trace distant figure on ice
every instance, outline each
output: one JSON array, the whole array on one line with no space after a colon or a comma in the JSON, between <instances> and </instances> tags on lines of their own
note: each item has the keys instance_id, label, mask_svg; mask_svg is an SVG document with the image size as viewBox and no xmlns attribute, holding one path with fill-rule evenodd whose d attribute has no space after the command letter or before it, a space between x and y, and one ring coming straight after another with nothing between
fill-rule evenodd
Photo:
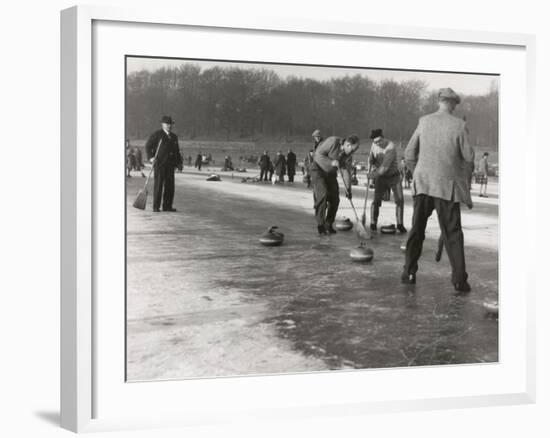
<instances>
[{"instance_id":1,"label":"distant figure on ice","mask_svg":"<svg viewBox=\"0 0 550 438\"><path fill-rule=\"evenodd\" d=\"M224 161L224 167L221 169L224 171L233 171L234 169L231 158L230 156L225 156Z\"/></svg>"},{"instance_id":2,"label":"distant figure on ice","mask_svg":"<svg viewBox=\"0 0 550 438\"><path fill-rule=\"evenodd\" d=\"M464 240L461 222L461 202L471 207L472 203L470 192L470 176L465 173L464 169L474 170L474 152L468 141L468 136L465 121L453 115L456 105L460 103L460 98L451 88L444 88L439 91L438 99L439 111L422 117L405 151L405 156L408 165L413 171L413 191L414 207L412 225L406 245L406 253L404 269L401 278L402 283L415 284L418 267L418 261L421 255L427 221L434 209L436 209L444 245L452 267L452 283L456 291L467 292L471 291L465 265Z\"/></svg>"},{"instance_id":3,"label":"distant figure on ice","mask_svg":"<svg viewBox=\"0 0 550 438\"><path fill-rule=\"evenodd\" d=\"M405 188L410 188L410 186L412 178L412 173L406 163L406 161L404 157L401 160L400 166L400 170L402 181L406 182L405 183Z\"/></svg>"},{"instance_id":4,"label":"distant figure on ice","mask_svg":"<svg viewBox=\"0 0 550 438\"><path fill-rule=\"evenodd\" d=\"M173 206L173 202L175 190L175 183L174 176L176 167L181 170L183 163L179 148L178 138L175 134L171 132L174 122L170 116L163 116L161 120L162 129L155 131L148 139L145 147L148 158L152 164L154 172L153 211L159 213L162 200L162 211L173 212L177 210Z\"/></svg>"},{"instance_id":5,"label":"distant figure on ice","mask_svg":"<svg viewBox=\"0 0 550 438\"><path fill-rule=\"evenodd\" d=\"M195 160L194 167L198 169L200 171L202 167L202 153L199 152Z\"/></svg>"},{"instance_id":6,"label":"distant figure on ice","mask_svg":"<svg viewBox=\"0 0 550 438\"><path fill-rule=\"evenodd\" d=\"M294 177L296 173L296 168L297 158L295 153L290 149L289 148L286 159L287 169L288 179L289 183L293 183L294 181Z\"/></svg>"},{"instance_id":7,"label":"distant figure on ice","mask_svg":"<svg viewBox=\"0 0 550 438\"><path fill-rule=\"evenodd\" d=\"M313 163L311 167L311 175L313 186L316 222L319 236L336 233L333 226L340 200L339 195L339 188L337 180L339 170L341 170L346 189L346 197L352 199L351 186L351 179L352 157L359 147L359 139L355 134L344 138L332 136L323 141L314 152Z\"/></svg>"},{"instance_id":8,"label":"distant figure on ice","mask_svg":"<svg viewBox=\"0 0 550 438\"><path fill-rule=\"evenodd\" d=\"M131 172L136 166L134 151L130 144L130 140L126 140L126 168L127 170L126 175L127 177L131 177Z\"/></svg>"},{"instance_id":9,"label":"distant figure on ice","mask_svg":"<svg viewBox=\"0 0 550 438\"><path fill-rule=\"evenodd\" d=\"M478 171L480 188L479 197L488 197L487 194L488 172L489 171L488 160L489 152L484 152L482 157L479 162L478 167Z\"/></svg>"},{"instance_id":10,"label":"distant figure on ice","mask_svg":"<svg viewBox=\"0 0 550 438\"><path fill-rule=\"evenodd\" d=\"M279 151L276 156L274 166L275 170L275 174L277 175L279 184L280 183L284 183L284 176L286 172L286 160L284 156L281 151Z\"/></svg>"},{"instance_id":11,"label":"distant figure on ice","mask_svg":"<svg viewBox=\"0 0 550 438\"><path fill-rule=\"evenodd\" d=\"M403 224L403 219L404 199L401 180L401 175L398 167L397 156L395 144L384 137L382 129L376 129L371 132L370 137L373 141L368 160L371 169L367 175L367 179L375 181L375 186L374 199L371 204L371 216L370 227L372 231L376 231L380 208L385 193L391 189L394 196L397 230L401 233L406 233L407 231Z\"/></svg>"},{"instance_id":12,"label":"distant figure on ice","mask_svg":"<svg viewBox=\"0 0 550 438\"><path fill-rule=\"evenodd\" d=\"M265 150L264 150L258 161L258 164L260 168L260 181L267 181L270 165L270 161L271 161L267 151Z\"/></svg>"},{"instance_id":13,"label":"distant figure on ice","mask_svg":"<svg viewBox=\"0 0 550 438\"><path fill-rule=\"evenodd\" d=\"M135 165L135 170L141 171L140 172L142 177L145 177L145 174L143 172L144 166L141 149L138 147L134 147Z\"/></svg>"},{"instance_id":14,"label":"distant figure on ice","mask_svg":"<svg viewBox=\"0 0 550 438\"><path fill-rule=\"evenodd\" d=\"M270 160L269 162L268 173L269 171L268 180L273 182L273 177L275 169L274 166L273 161Z\"/></svg>"},{"instance_id":15,"label":"distant figure on ice","mask_svg":"<svg viewBox=\"0 0 550 438\"><path fill-rule=\"evenodd\" d=\"M304 181L306 184L308 189L311 188L312 183L311 178L311 170L313 162L314 150L310 150L307 155L304 161L305 172Z\"/></svg>"}]
</instances>

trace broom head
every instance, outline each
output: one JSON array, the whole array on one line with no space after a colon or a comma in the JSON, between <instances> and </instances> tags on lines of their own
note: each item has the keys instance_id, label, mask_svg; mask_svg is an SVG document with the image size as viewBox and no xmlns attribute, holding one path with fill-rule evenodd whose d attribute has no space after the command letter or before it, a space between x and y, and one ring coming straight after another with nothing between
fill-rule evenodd
<instances>
[{"instance_id":1,"label":"broom head","mask_svg":"<svg viewBox=\"0 0 550 438\"><path fill-rule=\"evenodd\" d=\"M355 224L355 231L361 244L363 244L368 240L372 239L372 235L359 220Z\"/></svg>"},{"instance_id":2,"label":"broom head","mask_svg":"<svg viewBox=\"0 0 550 438\"><path fill-rule=\"evenodd\" d=\"M147 200L148 192L146 187L143 188L145 189L140 190L132 206L138 209L145 210Z\"/></svg>"}]
</instances>

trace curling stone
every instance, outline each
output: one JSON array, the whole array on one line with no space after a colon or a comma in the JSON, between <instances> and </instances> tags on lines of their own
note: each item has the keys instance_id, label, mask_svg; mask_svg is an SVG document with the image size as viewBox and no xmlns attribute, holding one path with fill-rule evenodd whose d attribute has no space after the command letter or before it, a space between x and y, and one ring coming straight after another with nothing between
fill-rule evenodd
<instances>
[{"instance_id":1,"label":"curling stone","mask_svg":"<svg viewBox=\"0 0 550 438\"><path fill-rule=\"evenodd\" d=\"M396 232L396 228L394 224L390 224L392 225L387 225L379 227L382 234L395 234Z\"/></svg>"},{"instance_id":2,"label":"curling stone","mask_svg":"<svg viewBox=\"0 0 550 438\"><path fill-rule=\"evenodd\" d=\"M221 179L219 175L215 174L212 174L206 178L206 181L221 181Z\"/></svg>"},{"instance_id":3,"label":"curling stone","mask_svg":"<svg viewBox=\"0 0 550 438\"><path fill-rule=\"evenodd\" d=\"M483 306L487 314L498 316L499 311L498 302L496 301L485 301L484 303L483 301Z\"/></svg>"},{"instance_id":4,"label":"curling stone","mask_svg":"<svg viewBox=\"0 0 550 438\"><path fill-rule=\"evenodd\" d=\"M337 219L334 224L335 229L339 231L348 231L352 229L353 228L353 224L349 218L344 218L340 219Z\"/></svg>"},{"instance_id":5,"label":"curling stone","mask_svg":"<svg viewBox=\"0 0 550 438\"><path fill-rule=\"evenodd\" d=\"M359 262L370 262L373 258L374 254L372 249L371 248L367 248L363 246L358 246L360 247L354 248L350 251L350 256L352 260L352 261Z\"/></svg>"},{"instance_id":6,"label":"curling stone","mask_svg":"<svg viewBox=\"0 0 550 438\"><path fill-rule=\"evenodd\" d=\"M284 234L278 231L276 226L271 226L260 236L259 240L262 245L267 246L278 246L282 244L284 239Z\"/></svg>"}]
</instances>

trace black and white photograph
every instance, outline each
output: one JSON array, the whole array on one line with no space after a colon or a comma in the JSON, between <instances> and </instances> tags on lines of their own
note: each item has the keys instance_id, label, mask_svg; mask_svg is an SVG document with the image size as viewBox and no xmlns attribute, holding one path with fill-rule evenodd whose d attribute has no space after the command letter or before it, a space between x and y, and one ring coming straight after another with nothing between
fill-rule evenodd
<instances>
[{"instance_id":1,"label":"black and white photograph","mask_svg":"<svg viewBox=\"0 0 550 438\"><path fill-rule=\"evenodd\" d=\"M2 119L4 123L2 246L3 335L1 436L51 438L83 433L101 437L343 438L350 436L440 438L550 436L548 413L550 409L548 287L547 178L550 149L546 141L550 67L550 30L543 2L466 1L449 5L433 0L383 2L287 0L269 3L246 0L202 2L123 0L85 3L30 1L7 3L3 9Z\"/></svg>"},{"instance_id":2,"label":"black and white photograph","mask_svg":"<svg viewBox=\"0 0 550 438\"><path fill-rule=\"evenodd\" d=\"M126 381L202 378L498 362L499 77L484 73L390 70L348 66L292 65L210 60L126 56L125 144L126 222Z\"/></svg>"}]
</instances>

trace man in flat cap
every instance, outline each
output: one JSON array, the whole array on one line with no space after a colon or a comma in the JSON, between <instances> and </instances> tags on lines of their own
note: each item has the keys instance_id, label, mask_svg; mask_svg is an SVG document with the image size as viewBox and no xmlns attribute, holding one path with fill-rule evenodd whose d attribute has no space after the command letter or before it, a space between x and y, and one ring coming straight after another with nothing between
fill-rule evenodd
<instances>
[{"instance_id":1,"label":"man in flat cap","mask_svg":"<svg viewBox=\"0 0 550 438\"><path fill-rule=\"evenodd\" d=\"M162 203L162 211L174 212L173 203L175 188L174 174L176 168L181 170L183 166L183 161L179 149L178 138L175 134L171 132L174 122L170 116L162 116L161 123L162 128L152 133L147 141L145 146L147 157L153 165L154 173L153 212L159 212Z\"/></svg>"},{"instance_id":2,"label":"man in flat cap","mask_svg":"<svg viewBox=\"0 0 550 438\"><path fill-rule=\"evenodd\" d=\"M312 134L312 135L314 142L313 150L315 150L323 140L321 133L322 132L318 129L315 129Z\"/></svg>"},{"instance_id":3,"label":"man in flat cap","mask_svg":"<svg viewBox=\"0 0 550 438\"><path fill-rule=\"evenodd\" d=\"M376 129L371 131L372 146L369 155L369 160L370 170L367 175L368 180L375 180L375 188L374 199L371 205L371 222L370 227L372 231L376 231L380 208L384 194L391 189L394 195L394 200L396 208L396 216L397 230L401 233L406 233L407 231L403 224L403 220L404 198L403 194L401 174L398 166L397 153L394 143L384 137L382 129Z\"/></svg>"},{"instance_id":4,"label":"man in flat cap","mask_svg":"<svg viewBox=\"0 0 550 438\"><path fill-rule=\"evenodd\" d=\"M416 283L416 273L418 269L418 261L421 255L427 221L433 210L437 211L441 234L452 268L452 283L456 291L469 293L468 275L466 271L464 251L464 241L461 223L461 202L471 207L472 203L470 192L470 177L474 164L474 152L468 141L466 122L452 114L456 106L460 102L460 98L450 87L439 90L438 111L420 118L418 125L405 151L405 157L408 165L413 171L413 181L412 190L414 205L412 225L406 245L406 259L401 279L403 283L412 284Z\"/></svg>"},{"instance_id":5,"label":"man in flat cap","mask_svg":"<svg viewBox=\"0 0 550 438\"><path fill-rule=\"evenodd\" d=\"M351 199L351 179L352 155L359 148L359 139L355 134L344 138L332 136L323 141L315 150L311 167L311 179L313 184L314 206L318 232L320 236L336 233L333 226L339 204L339 188L337 180L338 173L340 168L346 190L346 197Z\"/></svg>"}]
</instances>

